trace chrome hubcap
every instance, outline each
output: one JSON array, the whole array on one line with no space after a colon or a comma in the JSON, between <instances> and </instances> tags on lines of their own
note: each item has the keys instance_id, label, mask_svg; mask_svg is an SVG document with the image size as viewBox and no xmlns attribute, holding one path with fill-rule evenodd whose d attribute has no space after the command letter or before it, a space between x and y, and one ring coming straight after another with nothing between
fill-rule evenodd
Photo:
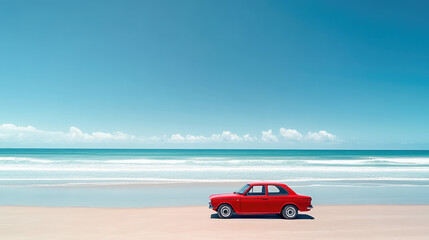
<instances>
[{"instance_id":1,"label":"chrome hubcap","mask_svg":"<svg viewBox=\"0 0 429 240\"><path fill-rule=\"evenodd\" d=\"M294 208L290 207L286 209L286 215L289 217L294 217L296 213L296 210Z\"/></svg>"},{"instance_id":2,"label":"chrome hubcap","mask_svg":"<svg viewBox=\"0 0 429 240\"><path fill-rule=\"evenodd\" d=\"M231 211L229 207L223 206L225 207L222 207L220 211L222 215L222 216L226 217L230 215Z\"/></svg>"}]
</instances>

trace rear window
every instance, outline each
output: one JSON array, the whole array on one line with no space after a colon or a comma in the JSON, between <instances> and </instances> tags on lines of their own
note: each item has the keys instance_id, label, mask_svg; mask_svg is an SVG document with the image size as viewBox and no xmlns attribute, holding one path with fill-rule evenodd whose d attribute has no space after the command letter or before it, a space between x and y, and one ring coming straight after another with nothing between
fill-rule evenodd
<instances>
[{"instance_id":1,"label":"rear window","mask_svg":"<svg viewBox=\"0 0 429 240\"><path fill-rule=\"evenodd\" d=\"M268 195L288 195L288 193L282 186L278 185L268 185Z\"/></svg>"}]
</instances>

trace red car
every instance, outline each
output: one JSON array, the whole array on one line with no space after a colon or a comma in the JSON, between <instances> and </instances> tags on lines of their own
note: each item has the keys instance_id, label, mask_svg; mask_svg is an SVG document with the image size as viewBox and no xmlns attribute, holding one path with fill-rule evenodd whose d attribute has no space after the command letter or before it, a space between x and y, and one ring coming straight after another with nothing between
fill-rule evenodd
<instances>
[{"instance_id":1,"label":"red car","mask_svg":"<svg viewBox=\"0 0 429 240\"><path fill-rule=\"evenodd\" d=\"M209 207L216 211L220 218L230 218L234 213L239 214L279 214L284 218L289 219L293 219L297 217L298 211L308 211L313 208L311 202L313 198L306 196L298 195L286 185L281 183L256 182L247 184L238 191L230 194L215 194L210 196Z\"/></svg>"}]
</instances>

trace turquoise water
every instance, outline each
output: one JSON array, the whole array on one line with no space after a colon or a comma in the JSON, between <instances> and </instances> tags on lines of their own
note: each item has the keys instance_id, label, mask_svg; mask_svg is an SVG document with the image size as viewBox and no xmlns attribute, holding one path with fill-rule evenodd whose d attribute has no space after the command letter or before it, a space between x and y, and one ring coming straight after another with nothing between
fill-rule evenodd
<instances>
[{"instance_id":1,"label":"turquoise water","mask_svg":"<svg viewBox=\"0 0 429 240\"><path fill-rule=\"evenodd\" d=\"M232 192L239 188L243 182L264 180L284 182L299 193L312 196L315 204L429 204L429 151L317 150L128 150L106 149L0 149L0 205L81 206L125 207L195 205L206 204L209 194L223 192Z\"/></svg>"}]
</instances>

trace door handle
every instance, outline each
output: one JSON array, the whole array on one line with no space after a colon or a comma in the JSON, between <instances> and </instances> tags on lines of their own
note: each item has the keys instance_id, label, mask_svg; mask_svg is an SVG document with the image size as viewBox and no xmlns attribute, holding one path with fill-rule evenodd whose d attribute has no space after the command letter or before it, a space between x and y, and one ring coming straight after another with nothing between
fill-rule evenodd
<instances>
[{"instance_id":1,"label":"door handle","mask_svg":"<svg viewBox=\"0 0 429 240\"><path fill-rule=\"evenodd\" d=\"M268 200L268 198L262 198L262 200Z\"/></svg>"}]
</instances>

